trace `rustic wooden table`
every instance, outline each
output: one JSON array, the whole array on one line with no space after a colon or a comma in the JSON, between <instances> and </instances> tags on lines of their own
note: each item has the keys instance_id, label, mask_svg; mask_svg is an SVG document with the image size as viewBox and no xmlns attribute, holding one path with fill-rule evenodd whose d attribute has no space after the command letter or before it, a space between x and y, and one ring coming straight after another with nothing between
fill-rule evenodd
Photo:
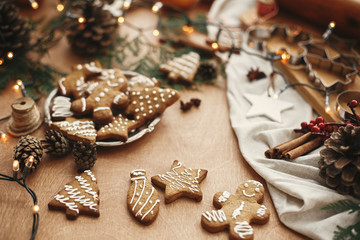
<instances>
[{"instance_id":1,"label":"rustic wooden table","mask_svg":"<svg viewBox=\"0 0 360 240\"><path fill-rule=\"evenodd\" d=\"M38 169L28 177L28 185L37 193L40 209L40 222L36 239L187 239L228 239L228 232L210 234L202 228L200 222L202 211L213 210L212 199L216 192L226 190L233 193L240 182L249 179L263 181L244 160L238 147L238 143L229 120L229 109L226 96L226 81L223 80L212 86L202 86L196 91L181 91L181 99L187 101L193 97L200 98L202 102L200 107L185 113L181 112L179 101L167 110L153 132L134 142L124 146L98 149L98 159L93 169L100 189L100 218L95 218L81 215L74 221L66 219L64 212L48 210L47 204L58 191L78 173L71 155L57 159L45 154ZM182 161L188 167L208 169L208 175L200 186L203 192L203 201L197 202L183 198L165 206L163 191L159 190L161 202L159 216L151 226L142 226L128 212L126 201L127 192L130 185L130 171L139 168L146 169L148 177L168 171L174 159ZM24 189L14 183L0 181L0 230L0 239L29 239L32 221L31 199ZM264 225L254 225L255 239L304 239L304 237L287 228L279 220L268 192L266 191L264 204L269 208L271 213L269 222ZM63 71L69 71L73 64L81 62L79 58L71 54L65 38L50 51L50 55L44 60ZM9 136L4 142L0 142L0 172L8 175L12 174L11 168L13 157L13 149L18 139ZM22 95L13 91L10 84L0 95L0 118L11 113L10 104ZM43 13L53 6L55 1L46 1L38 13ZM44 140L44 133L46 128L45 124L32 135ZM0 123L0 130L6 130L6 120ZM133 16L133 21L140 23L142 18ZM43 111L43 99L37 106Z\"/></svg>"}]
</instances>

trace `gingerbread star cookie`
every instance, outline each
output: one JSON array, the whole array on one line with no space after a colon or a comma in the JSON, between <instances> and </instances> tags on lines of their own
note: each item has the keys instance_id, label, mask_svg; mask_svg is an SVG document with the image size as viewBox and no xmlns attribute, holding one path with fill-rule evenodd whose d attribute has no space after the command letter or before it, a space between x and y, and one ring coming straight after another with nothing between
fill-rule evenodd
<instances>
[{"instance_id":1,"label":"gingerbread star cookie","mask_svg":"<svg viewBox=\"0 0 360 240\"><path fill-rule=\"evenodd\" d=\"M207 170L201 169L194 169L185 167L179 160L175 160L172 165L171 170L164 174L160 174L152 177L151 180L153 184L165 190L165 203L170 203L181 197L187 197L198 201L202 201L202 193L200 189L199 185L205 178L207 174Z\"/></svg>"},{"instance_id":2,"label":"gingerbread star cookie","mask_svg":"<svg viewBox=\"0 0 360 240\"><path fill-rule=\"evenodd\" d=\"M48 204L48 208L54 210L65 210L68 219L76 219L79 214L84 214L96 217L99 217L99 189L97 185L97 181L95 175L89 170L85 170L80 176L76 176L74 180L66 184L62 190L57 193L54 197Z\"/></svg>"},{"instance_id":3,"label":"gingerbread star cookie","mask_svg":"<svg viewBox=\"0 0 360 240\"><path fill-rule=\"evenodd\" d=\"M230 239L246 240L253 239L254 233L250 223L265 224L269 219L270 212L264 205L258 204L263 201L264 195L264 187L260 182L253 180L248 180L248 181L241 183L234 195L226 191L215 193L213 200L213 205L220 210L205 211L202 215L201 224L204 229L210 232L219 232L229 228Z\"/></svg>"},{"instance_id":4,"label":"gingerbread star cookie","mask_svg":"<svg viewBox=\"0 0 360 240\"><path fill-rule=\"evenodd\" d=\"M156 87L152 88L144 88L146 89L136 91L136 90L129 91L129 97L130 103L128 107L126 108L125 113L133 116L136 121L144 122L147 120L152 119L157 115L163 113L167 107L171 105L179 99L180 95L176 90L167 88L168 89L163 89Z\"/></svg>"},{"instance_id":5,"label":"gingerbread star cookie","mask_svg":"<svg viewBox=\"0 0 360 240\"><path fill-rule=\"evenodd\" d=\"M77 141L82 141L94 143L96 139L96 135L97 136L94 122L90 119L79 119L72 117L67 117L66 120L58 122L52 122L51 124L51 128L58 130L66 134L69 139Z\"/></svg>"},{"instance_id":6,"label":"gingerbread star cookie","mask_svg":"<svg viewBox=\"0 0 360 240\"><path fill-rule=\"evenodd\" d=\"M121 114L117 115L119 116L114 117L112 122L101 127L97 132L97 140L113 139L118 140L125 142L126 142L128 138L128 134L131 130L135 129L140 126L141 126L141 122L136 121L134 120L130 120Z\"/></svg>"},{"instance_id":7,"label":"gingerbread star cookie","mask_svg":"<svg viewBox=\"0 0 360 240\"><path fill-rule=\"evenodd\" d=\"M139 222L143 224L148 225L155 221L159 211L159 205L160 201L158 193L155 189L151 184L151 183L146 180L146 174L145 170L139 169L132 171L130 175L132 183L130 186L127 197L128 209Z\"/></svg>"}]
</instances>

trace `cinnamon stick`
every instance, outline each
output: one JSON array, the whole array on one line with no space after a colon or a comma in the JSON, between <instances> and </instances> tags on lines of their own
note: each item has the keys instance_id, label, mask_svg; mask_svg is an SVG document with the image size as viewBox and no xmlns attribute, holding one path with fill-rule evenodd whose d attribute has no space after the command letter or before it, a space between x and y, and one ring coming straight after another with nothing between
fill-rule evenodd
<instances>
[{"instance_id":1,"label":"cinnamon stick","mask_svg":"<svg viewBox=\"0 0 360 240\"><path fill-rule=\"evenodd\" d=\"M296 148L301 145L308 141L311 137L311 132L309 132L297 138L293 139L274 147L274 148L269 149L265 152L265 156L268 158L280 158L284 153Z\"/></svg>"},{"instance_id":2,"label":"cinnamon stick","mask_svg":"<svg viewBox=\"0 0 360 240\"><path fill-rule=\"evenodd\" d=\"M313 139L300 146L285 153L283 155L286 160L292 160L309 152L315 149L321 145L322 145L322 139L321 137L317 137Z\"/></svg>"}]
</instances>

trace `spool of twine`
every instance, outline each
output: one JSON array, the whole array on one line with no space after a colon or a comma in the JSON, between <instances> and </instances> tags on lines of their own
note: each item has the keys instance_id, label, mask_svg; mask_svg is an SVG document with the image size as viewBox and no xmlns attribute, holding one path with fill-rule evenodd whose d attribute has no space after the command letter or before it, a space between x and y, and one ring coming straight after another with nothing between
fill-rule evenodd
<instances>
[{"instance_id":1,"label":"spool of twine","mask_svg":"<svg viewBox=\"0 0 360 240\"><path fill-rule=\"evenodd\" d=\"M12 113L7 125L7 129L10 134L17 137L19 136L26 135L34 131L39 128L42 123L43 119L33 99L28 97L24 97L16 100L11 105L12 109Z\"/></svg>"}]
</instances>

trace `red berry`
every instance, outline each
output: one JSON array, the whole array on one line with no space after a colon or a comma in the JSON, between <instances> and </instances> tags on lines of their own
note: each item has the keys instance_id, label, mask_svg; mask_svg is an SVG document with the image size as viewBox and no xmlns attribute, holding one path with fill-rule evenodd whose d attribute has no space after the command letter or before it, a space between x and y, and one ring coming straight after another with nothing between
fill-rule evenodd
<instances>
[{"instance_id":1,"label":"red berry","mask_svg":"<svg viewBox=\"0 0 360 240\"><path fill-rule=\"evenodd\" d=\"M308 129L310 130L314 127L314 123L311 123L311 121L308 125Z\"/></svg>"},{"instance_id":2,"label":"red berry","mask_svg":"<svg viewBox=\"0 0 360 240\"><path fill-rule=\"evenodd\" d=\"M320 116L316 118L315 122L316 124L323 123L324 122L324 118L321 116Z\"/></svg>"},{"instance_id":3,"label":"red berry","mask_svg":"<svg viewBox=\"0 0 360 240\"><path fill-rule=\"evenodd\" d=\"M320 132L320 128L317 126L313 126L311 129L312 132Z\"/></svg>"},{"instance_id":4,"label":"red berry","mask_svg":"<svg viewBox=\"0 0 360 240\"><path fill-rule=\"evenodd\" d=\"M353 125L350 121L346 121L345 124L349 125Z\"/></svg>"},{"instance_id":5,"label":"red berry","mask_svg":"<svg viewBox=\"0 0 360 240\"><path fill-rule=\"evenodd\" d=\"M333 127L329 125L325 127L325 131L328 132L333 132Z\"/></svg>"},{"instance_id":6,"label":"red berry","mask_svg":"<svg viewBox=\"0 0 360 240\"><path fill-rule=\"evenodd\" d=\"M350 107L354 108L358 106L359 104L357 100L351 100L349 104Z\"/></svg>"},{"instance_id":7,"label":"red berry","mask_svg":"<svg viewBox=\"0 0 360 240\"><path fill-rule=\"evenodd\" d=\"M312 120L309 122L315 125L316 121L315 123L315 120Z\"/></svg>"},{"instance_id":8,"label":"red berry","mask_svg":"<svg viewBox=\"0 0 360 240\"><path fill-rule=\"evenodd\" d=\"M301 122L301 127L302 129L306 129L308 125L307 122Z\"/></svg>"},{"instance_id":9,"label":"red berry","mask_svg":"<svg viewBox=\"0 0 360 240\"><path fill-rule=\"evenodd\" d=\"M322 130L324 130L325 126L325 123L322 122L318 124L319 128Z\"/></svg>"}]
</instances>

